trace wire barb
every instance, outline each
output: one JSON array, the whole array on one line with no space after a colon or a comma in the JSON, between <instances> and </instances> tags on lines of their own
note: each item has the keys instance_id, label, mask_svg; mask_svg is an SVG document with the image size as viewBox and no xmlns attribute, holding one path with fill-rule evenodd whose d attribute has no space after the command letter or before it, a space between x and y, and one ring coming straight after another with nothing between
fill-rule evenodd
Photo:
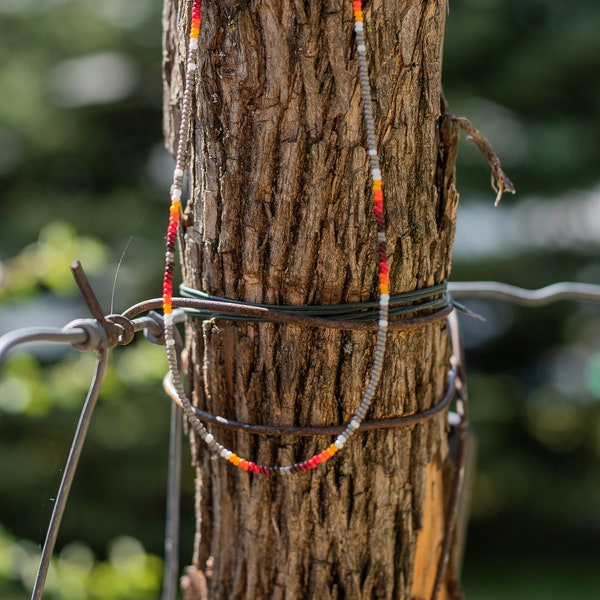
<instances>
[{"instance_id":1,"label":"wire barb","mask_svg":"<svg viewBox=\"0 0 600 600\"><path fill-rule=\"evenodd\" d=\"M70 266L73 276L81 294L89 309L91 314L100 326L104 329L109 346L111 348L117 345L125 345L130 343L133 339L135 332L130 320L121 315L110 315L106 316L93 290L80 261L76 260Z\"/></svg>"}]
</instances>

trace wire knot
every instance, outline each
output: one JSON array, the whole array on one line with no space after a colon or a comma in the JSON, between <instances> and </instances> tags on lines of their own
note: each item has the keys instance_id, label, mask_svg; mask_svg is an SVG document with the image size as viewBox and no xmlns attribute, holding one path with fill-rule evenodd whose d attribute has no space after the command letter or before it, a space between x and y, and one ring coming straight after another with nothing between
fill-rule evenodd
<instances>
[{"instance_id":1,"label":"wire knot","mask_svg":"<svg viewBox=\"0 0 600 600\"><path fill-rule=\"evenodd\" d=\"M109 328L111 331L111 342L115 342L110 346L119 345L127 345L132 342L135 336L135 329L132 321L122 315L116 314L112 314L104 317L105 328Z\"/></svg>"},{"instance_id":2,"label":"wire knot","mask_svg":"<svg viewBox=\"0 0 600 600\"><path fill-rule=\"evenodd\" d=\"M105 327L95 319L77 319L72 321L62 328L62 332L68 332L77 329L83 330L87 338L80 342L72 342L72 346L78 350L86 352L98 350L102 348L110 348L110 342Z\"/></svg>"}]
</instances>

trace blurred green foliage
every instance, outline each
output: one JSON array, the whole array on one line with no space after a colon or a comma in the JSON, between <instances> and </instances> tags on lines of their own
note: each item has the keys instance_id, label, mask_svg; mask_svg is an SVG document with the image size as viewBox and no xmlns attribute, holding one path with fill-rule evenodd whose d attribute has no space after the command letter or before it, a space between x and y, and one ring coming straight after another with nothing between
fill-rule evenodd
<instances>
[{"instance_id":1,"label":"blurred green foliage","mask_svg":"<svg viewBox=\"0 0 600 600\"><path fill-rule=\"evenodd\" d=\"M60 325L87 312L75 292L67 264L80 258L105 308L119 309L159 293L169 161L161 146L160 4L159 0L0 0L0 74L0 193L4 210L0 225L0 329L32 324ZM589 598L600 588L596 566L600 536L600 320L597 306L564 303L535 311L494 302L468 304L489 319L485 324L464 319L473 425L478 442L478 464L465 569L468 596L477 600ZM537 217L519 234L522 248L501 247L486 256L475 251L485 241L477 230L488 226L507 239L513 230L499 230L495 221L533 203L542 216L566 205L564 221L577 207L578 190L597 190L600 153L600 4L595 0L457 0L450 3L444 63L445 92L453 112L469 117L493 143L520 195L505 199L494 215L478 217L474 229L459 233L458 246L473 236L473 251L457 251L453 279L497 279L531 288L567 278L599 282L598 240L572 243L558 225L547 233L548 243L534 245L542 227ZM143 341L113 352L108 375L66 513L48 589L48 598L157 598L161 571L168 412L160 383L166 364L162 350ZM9 600L27 597L66 454L93 367L93 358L71 350L37 348L13 354L0 370L0 593ZM458 183L462 196L459 224L493 201L486 164L469 142L460 151ZM193 528L191 473L184 481L183 561L189 561Z\"/></svg>"},{"instance_id":2,"label":"blurred green foliage","mask_svg":"<svg viewBox=\"0 0 600 600\"><path fill-rule=\"evenodd\" d=\"M48 576L44 597L49 599L78 600L85 598L96 600L143 600L156 597L156 591L160 586L162 571L162 563L160 559L147 553L139 541L127 536L119 536L110 543L106 560L99 561L89 547L79 542L72 542L64 546L59 554L53 560ZM3 587L3 600L17 600L23 596L15 590L6 589L3 585L9 582L20 583L27 589L32 589L39 561L39 551L35 544L23 540L17 541L10 537L4 530L0 530L0 591Z\"/></svg>"},{"instance_id":3,"label":"blurred green foliage","mask_svg":"<svg viewBox=\"0 0 600 600\"><path fill-rule=\"evenodd\" d=\"M66 266L77 256L86 266L86 270L89 275L99 274L108 267L108 248L97 240L84 236L78 236L71 224L58 221L52 221L42 227L37 240L24 248L13 258L3 261L1 275L0 301L16 301L27 298L38 292L40 287L58 295L72 294L73 280Z\"/></svg>"}]
</instances>

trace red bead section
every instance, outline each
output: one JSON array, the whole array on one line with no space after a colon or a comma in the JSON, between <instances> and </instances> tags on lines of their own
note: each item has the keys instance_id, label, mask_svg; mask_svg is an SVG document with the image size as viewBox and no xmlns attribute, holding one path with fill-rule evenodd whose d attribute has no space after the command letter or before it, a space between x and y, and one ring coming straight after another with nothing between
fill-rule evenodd
<instances>
[{"instance_id":1,"label":"red bead section","mask_svg":"<svg viewBox=\"0 0 600 600\"><path fill-rule=\"evenodd\" d=\"M334 443L324 450L305 461L288 466L270 466L258 464L240 457L234 453L231 453L223 448L226 453L223 457L233 465L245 471L256 474L267 475L275 475L289 473L297 473L309 471L317 467L318 465L327 461L339 451L339 447Z\"/></svg>"},{"instance_id":2,"label":"red bead section","mask_svg":"<svg viewBox=\"0 0 600 600\"><path fill-rule=\"evenodd\" d=\"M385 233L384 206L384 198L381 179L373 180L373 195L374 211L377 228L378 233ZM380 240L378 248L379 268L379 290L380 294L389 294L389 264L385 240Z\"/></svg>"},{"instance_id":3,"label":"red bead section","mask_svg":"<svg viewBox=\"0 0 600 600\"><path fill-rule=\"evenodd\" d=\"M174 274L174 256L176 244L177 228L178 230L180 208L181 204L179 200L173 199L171 203L166 239L166 249L165 268L163 278L163 288L162 293L163 309L163 313L172 313L173 282Z\"/></svg>"},{"instance_id":4,"label":"red bead section","mask_svg":"<svg viewBox=\"0 0 600 600\"><path fill-rule=\"evenodd\" d=\"M190 39L197 39L199 35L201 20L201 0L194 0L192 11L190 31L189 35Z\"/></svg>"}]
</instances>

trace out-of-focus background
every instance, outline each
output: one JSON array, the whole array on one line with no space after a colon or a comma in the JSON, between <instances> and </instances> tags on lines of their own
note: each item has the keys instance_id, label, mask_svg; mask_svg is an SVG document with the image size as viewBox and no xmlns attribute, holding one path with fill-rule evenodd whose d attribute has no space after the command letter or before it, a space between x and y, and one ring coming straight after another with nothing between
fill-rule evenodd
<instances>
[{"instance_id":1,"label":"out-of-focus background","mask_svg":"<svg viewBox=\"0 0 600 600\"><path fill-rule=\"evenodd\" d=\"M161 146L160 0L0 0L0 333L28 325L60 325L88 313L75 292L67 265L80 257L105 308L120 311L138 300L159 295L170 160ZM453 112L468 117L490 139L519 192L494 209L487 165L466 139L461 146L458 181L461 197L453 273L453 280L495 279L530 288L562 280L600 282L600 4L595 0L456 0L450 3L444 64L444 87ZM467 596L475 600L592 598L600 595L600 313L598 305L565 302L541 309L516 308L502 302L467 302L488 320L463 320L478 460L464 573ZM159 384L166 367L163 350L143 341L125 349L116 349L68 506L46 598L157 599L160 584L169 407ZM27 599L64 461L93 367L93 357L46 345L13 354L0 368L0 596L7 600ZM189 561L193 531L192 473L184 470L182 561Z\"/></svg>"}]
</instances>

